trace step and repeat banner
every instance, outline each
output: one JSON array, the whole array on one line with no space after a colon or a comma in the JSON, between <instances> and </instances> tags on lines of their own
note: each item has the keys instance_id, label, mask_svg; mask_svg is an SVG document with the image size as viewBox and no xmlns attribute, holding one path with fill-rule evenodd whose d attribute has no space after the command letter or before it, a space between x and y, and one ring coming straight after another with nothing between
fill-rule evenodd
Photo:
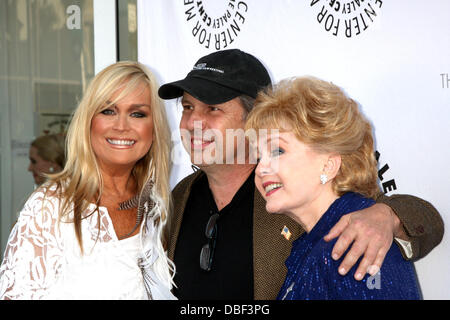
<instances>
[{"instance_id":1,"label":"step and repeat banner","mask_svg":"<svg viewBox=\"0 0 450 320\"><path fill-rule=\"evenodd\" d=\"M206 0L202 1L184 0L139 0L138 7L139 60L151 68L161 83L183 79L200 57L218 50L238 48L257 56L268 69L274 82L291 76L312 75L339 85L358 103L375 128L376 146L379 164L380 187L388 194L401 193L416 195L432 203L442 215L447 227L450 223L450 0L388 0L353 0L276 0ZM445 233L442 243L426 257L415 264L425 299L450 299L450 237ZM174 100L166 102L174 145L173 158L175 163L171 179L172 187L185 176L192 172L190 161L179 140L178 124L181 117L181 106Z\"/></svg>"}]
</instances>

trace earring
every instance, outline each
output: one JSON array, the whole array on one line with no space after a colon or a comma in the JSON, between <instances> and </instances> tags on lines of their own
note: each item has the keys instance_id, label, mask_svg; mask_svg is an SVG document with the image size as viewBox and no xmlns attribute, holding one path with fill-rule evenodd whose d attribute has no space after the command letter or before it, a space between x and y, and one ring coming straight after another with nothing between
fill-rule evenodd
<instances>
[{"instance_id":1,"label":"earring","mask_svg":"<svg viewBox=\"0 0 450 320\"><path fill-rule=\"evenodd\" d=\"M320 177L321 184L324 185L328 180L328 176L325 174L321 174Z\"/></svg>"},{"instance_id":2,"label":"earring","mask_svg":"<svg viewBox=\"0 0 450 320\"><path fill-rule=\"evenodd\" d=\"M54 172L54 168L53 167L49 167L49 172L52 173Z\"/></svg>"}]
</instances>

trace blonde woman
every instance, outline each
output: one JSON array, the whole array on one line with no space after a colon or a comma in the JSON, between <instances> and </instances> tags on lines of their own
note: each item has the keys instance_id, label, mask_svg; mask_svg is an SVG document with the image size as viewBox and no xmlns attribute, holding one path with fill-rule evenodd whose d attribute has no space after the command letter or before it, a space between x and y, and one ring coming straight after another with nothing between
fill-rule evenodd
<instances>
[{"instance_id":1,"label":"blonde woman","mask_svg":"<svg viewBox=\"0 0 450 320\"><path fill-rule=\"evenodd\" d=\"M32 173L36 186L39 186L47 180L45 175L60 172L64 166L65 162L65 134L49 134L47 135L40 136L31 142L29 153L30 165L29 163L28 171Z\"/></svg>"},{"instance_id":2,"label":"blonde woman","mask_svg":"<svg viewBox=\"0 0 450 320\"><path fill-rule=\"evenodd\" d=\"M332 250L336 240L325 242L324 237L343 215L371 206L380 192L377 183L377 173L371 125L358 110L357 104L349 98L336 85L311 77L306 77L283 81L272 90L259 95L247 122L247 128L260 129L271 129L267 136L259 135L259 162L255 172L255 185L266 201L267 212L287 215L302 226L306 232L293 242L291 254L286 260L287 274L284 284L279 292L278 299L421 299L421 294L413 264L404 260L398 246L392 243L379 273L375 270L369 270L373 277L367 275L359 282L352 276L356 271L356 265L344 277L337 272L342 258L336 261L332 257Z\"/></svg>"},{"instance_id":3,"label":"blonde woman","mask_svg":"<svg viewBox=\"0 0 450 320\"><path fill-rule=\"evenodd\" d=\"M0 270L0 298L5 299L175 299L171 293L173 264L167 257L163 245L163 231L167 220L170 203L169 179L170 163L170 137L164 108L157 95L157 85L153 76L143 65L135 62L120 62L107 67L94 78L76 111L70 124L67 137L67 163L59 174L50 175L50 179L31 195L20 214L18 221L11 233Z\"/></svg>"}]
</instances>

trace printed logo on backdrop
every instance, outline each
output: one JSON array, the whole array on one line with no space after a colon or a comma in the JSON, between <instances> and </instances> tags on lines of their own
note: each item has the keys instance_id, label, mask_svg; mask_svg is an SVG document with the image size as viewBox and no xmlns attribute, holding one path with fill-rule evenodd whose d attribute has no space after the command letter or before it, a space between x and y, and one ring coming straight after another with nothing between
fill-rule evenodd
<instances>
[{"instance_id":1,"label":"printed logo on backdrop","mask_svg":"<svg viewBox=\"0 0 450 320\"><path fill-rule=\"evenodd\" d=\"M450 78L448 73L442 73L440 74L441 78L442 88L445 89L445 88L448 89L450 88Z\"/></svg>"},{"instance_id":2,"label":"printed logo on backdrop","mask_svg":"<svg viewBox=\"0 0 450 320\"><path fill-rule=\"evenodd\" d=\"M338 37L349 38L356 37L370 28L376 21L381 11L382 1L378 0L311 0L310 6L314 11L316 15L317 21L324 29L325 31L334 36Z\"/></svg>"},{"instance_id":3,"label":"printed logo on backdrop","mask_svg":"<svg viewBox=\"0 0 450 320\"><path fill-rule=\"evenodd\" d=\"M233 43L239 35L244 25L246 19L246 15L249 8L245 1L228 0L224 1L204 1L184 0L185 15L186 21L191 29L193 38L201 45L208 49L222 50L225 49Z\"/></svg>"},{"instance_id":4,"label":"printed logo on backdrop","mask_svg":"<svg viewBox=\"0 0 450 320\"><path fill-rule=\"evenodd\" d=\"M378 164L380 168L379 167L378 173L378 177L380 180L383 193L386 194L390 192L391 191L397 190L395 179L393 179L385 180L386 176L389 176L386 174L389 169L389 165L387 163L383 164L380 163L380 155L379 151L375 151L375 157Z\"/></svg>"}]
</instances>

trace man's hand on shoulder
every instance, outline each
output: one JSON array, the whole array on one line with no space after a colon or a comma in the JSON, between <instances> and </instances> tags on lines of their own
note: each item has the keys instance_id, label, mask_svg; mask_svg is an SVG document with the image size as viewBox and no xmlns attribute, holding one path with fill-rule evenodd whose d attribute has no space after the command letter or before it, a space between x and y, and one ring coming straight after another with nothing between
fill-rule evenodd
<instances>
[{"instance_id":1,"label":"man's hand on shoulder","mask_svg":"<svg viewBox=\"0 0 450 320\"><path fill-rule=\"evenodd\" d=\"M377 203L370 207L365 209L353 212L343 216L324 238L325 241L329 241L337 237L339 237L332 251L332 257L336 260L340 259L347 249L351 247L339 267L339 273L345 275L355 264L362 255L363 257L356 271L354 276L356 280L362 280L367 272L372 275L376 274L380 269L386 255L392 244L394 236L407 240L406 234L403 230L400 221L390 207L381 203Z\"/></svg>"}]
</instances>

